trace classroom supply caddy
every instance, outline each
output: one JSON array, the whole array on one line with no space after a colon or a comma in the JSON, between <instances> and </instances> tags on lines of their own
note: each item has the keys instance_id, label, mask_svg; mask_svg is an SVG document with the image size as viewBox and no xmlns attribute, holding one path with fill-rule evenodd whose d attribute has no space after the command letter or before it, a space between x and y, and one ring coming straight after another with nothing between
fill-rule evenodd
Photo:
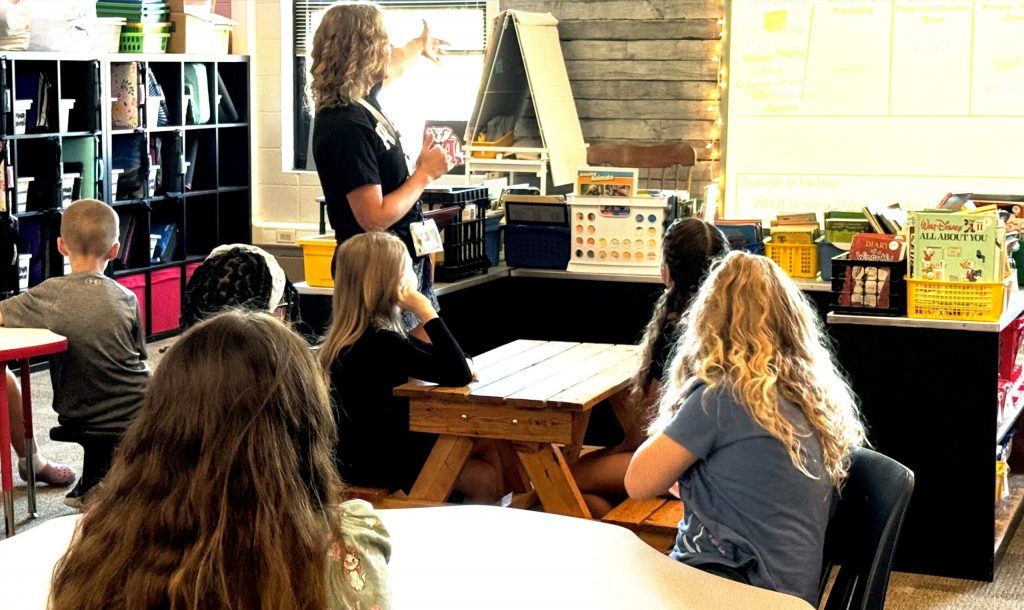
<instances>
[{"instance_id":1,"label":"classroom supply caddy","mask_svg":"<svg viewBox=\"0 0 1024 610\"><path fill-rule=\"evenodd\" d=\"M485 213L490 203L488 188L471 186L465 187L456 186L434 189L428 189L423 192L421 202L425 210L436 210L442 208L456 207L458 212L453 214L444 226L440 228L444 250L435 259L435 277L437 281L448 282L486 271L490 263L485 250Z\"/></svg>"},{"instance_id":2,"label":"classroom supply caddy","mask_svg":"<svg viewBox=\"0 0 1024 610\"><path fill-rule=\"evenodd\" d=\"M777 263L790 276L796 278L817 278L819 262L816 244L787 244L777 243L772 239L767 239L765 243L765 255Z\"/></svg>"},{"instance_id":3,"label":"classroom supply caddy","mask_svg":"<svg viewBox=\"0 0 1024 610\"><path fill-rule=\"evenodd\" d=\"M593 272L619 274L658 275L660 271L661 253L666 219L670 209L668 197L597 197L569 196L571 218L571 252L568 270L574 272Z\"/></svg>"},{"instance_id":4,"label":"classroom supply caddy","mask_svg":"<svg viewBox=\"0 0 1024 610\"><path fill-rule=\"evenodd\" d=\"M919 318L985 322L998 321L1003 311L1005 295L1008 293L1003 282L946 282L908 278L906 282L908 287L907 316L911 318Z\"/></svg>"},{"instance_id":5,"label":"classroom supply caddy","mask_svg":"<svg viewBox=\"0 0 1024 610\"><path fill-rule=\"evenodd\" d=\"M569 212L563 196L521 195L504 195L503 200L506 217L504 233L505 261L509 267L565 270L569 261L570 244Z\"/></svg>"}]
</instances>

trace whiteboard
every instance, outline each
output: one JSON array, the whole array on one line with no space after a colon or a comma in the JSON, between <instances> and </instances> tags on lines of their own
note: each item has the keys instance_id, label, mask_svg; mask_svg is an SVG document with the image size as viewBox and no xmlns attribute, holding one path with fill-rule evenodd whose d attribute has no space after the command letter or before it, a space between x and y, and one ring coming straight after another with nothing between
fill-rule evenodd
<instances>
[{"instance_id":1,"label":"whiteboard","mask_svg":"<svg viewBox=\"0 0 1024 610\"><path fill-rule=\"evenodd\" d=\"M728 13L724 148L724 196L726 217L771 219L777 212L857 209L869 203L899 202L911 210L935 206L946 192L1024 194L1024 1L970 0L732 0Z\"/></svg>"}]
</instances>

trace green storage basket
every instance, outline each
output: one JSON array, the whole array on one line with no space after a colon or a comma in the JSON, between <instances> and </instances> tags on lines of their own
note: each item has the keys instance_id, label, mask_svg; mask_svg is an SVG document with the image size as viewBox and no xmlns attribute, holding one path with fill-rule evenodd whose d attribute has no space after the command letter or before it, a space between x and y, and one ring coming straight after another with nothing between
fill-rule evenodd
<instances>
[{"instance_id":1,"label":"green storage basket","mask_svg":"<svg viewBox=\"0 0 1024 610\"><path fill-rule=\"evenodd\" d=\"M165 53L173 29L173 23L169 22L159 23L128 23L122 26L119 50L120 53Z\"/></svg>"}]
</instances>

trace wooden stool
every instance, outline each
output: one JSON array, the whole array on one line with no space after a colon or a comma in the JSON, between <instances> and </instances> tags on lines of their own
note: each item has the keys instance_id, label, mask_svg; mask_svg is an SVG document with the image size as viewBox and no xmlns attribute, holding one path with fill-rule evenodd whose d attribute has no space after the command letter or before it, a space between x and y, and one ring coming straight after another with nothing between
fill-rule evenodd
<instances>
[{"instance_id":1,"label":"wooden stool","mask_svg":"<svg viewBox=\"0 0 1024 610\"><path fill-rule=\"evenodd\" d=\"M602 521L622 526L636 533L639 538L660 552L668 553L674 546L679 523L683 517L685 507L678 498L658 498L649 500L639 500L627 499L603 517Z\"/></svg>"}]
</instances>

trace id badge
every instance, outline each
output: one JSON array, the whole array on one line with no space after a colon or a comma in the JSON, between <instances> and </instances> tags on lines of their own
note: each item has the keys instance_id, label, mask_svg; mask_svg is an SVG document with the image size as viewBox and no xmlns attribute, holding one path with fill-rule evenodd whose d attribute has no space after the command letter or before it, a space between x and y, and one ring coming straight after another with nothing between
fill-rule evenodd
<instances>
[{"instance_id":1,"label":"id badge","mask_svg":"<svg viewBox=\"0 0 1024 610\"><path fill-rule=\"evenodd\" d=\"M443 246L440 233L433 219L424 220L426 221L410 223L409 227L413 241L414 248L417 256L422 256L443 251Z\"/></svg>"}]
</instances>

